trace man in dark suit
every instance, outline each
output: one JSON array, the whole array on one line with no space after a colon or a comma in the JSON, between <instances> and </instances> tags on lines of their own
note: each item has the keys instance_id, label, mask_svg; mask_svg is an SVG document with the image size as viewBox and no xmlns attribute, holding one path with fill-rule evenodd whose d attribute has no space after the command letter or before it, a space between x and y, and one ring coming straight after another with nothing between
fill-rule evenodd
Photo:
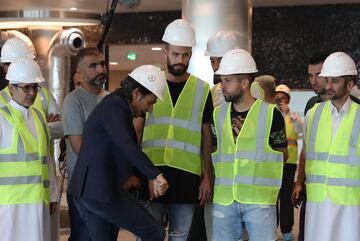
<instances>
[{"instance_id":1,"label":"man in dark suit","mask_svg":"<svg viewBox=\"0 0 360 241\"><path fill-rule=\"evenodd\" d=\"M124 186L128 178L133 175L132 171L134 166L150 180L151 191L154 197L162 196L168 188L167 182L160 172L140 149L137 144L135 131L132 123L133 117L140 116L151 110L158 97L161 101L166 82L164 74L160 69L150 65L137 67L123 82L122 88L107 96L95 108L86 121L83 133L83 140L78 158L69 187L69 193L74 196L75 204L86 222L92 241L101 241L108 240L112 225L126 229L138 236L144 241L163 241L165 236L163 228L155 220L142 205L138 204L133 196L124 190Z\"/></svg>"}]
</instances>

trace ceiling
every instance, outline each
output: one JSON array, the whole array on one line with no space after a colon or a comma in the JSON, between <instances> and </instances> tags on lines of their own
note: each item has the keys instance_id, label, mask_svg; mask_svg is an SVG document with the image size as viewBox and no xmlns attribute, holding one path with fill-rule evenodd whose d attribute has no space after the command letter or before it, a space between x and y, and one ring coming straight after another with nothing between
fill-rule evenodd
<instances>
[{"instance_id":1,"label":"ceiling","mask_svg":"<svg viewBox=\"0 0 360 241\"><path fill-rule=\"evenodd\" d=\"M63 1L55 0L16 0L12 1L4 0L0 0L0 11L35 9L43 8L57 10L68 10L72 7L76 7L78 11L96 12L101 13L106 12L107 1L111 2L113 0L61 0ZM181 10L181 0L140 0L140 5L133 10L127 9L119 5L116 12L129 12L133 11L137 12L152 11L158 11ZM253 0L254 7L278 6L301 5L325 4L348 3L360 3L360 0ZM125 1L130 2L135 0L118 0L121 1Z\"/></svg>"}]
</instances>

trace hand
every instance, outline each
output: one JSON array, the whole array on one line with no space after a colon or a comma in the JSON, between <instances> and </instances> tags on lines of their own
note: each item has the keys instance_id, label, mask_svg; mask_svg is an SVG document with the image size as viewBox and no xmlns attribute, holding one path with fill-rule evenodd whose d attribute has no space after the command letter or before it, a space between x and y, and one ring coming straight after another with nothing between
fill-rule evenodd
<instances>
[{"instance_id":1,"label":"hand","mask_svg":"<svg viewBox=\"0 0 360 241\"><path fill-rule=\"evenodd\" d=\"M60 121L60 115L58 114L51 114L47 116L47 122L49 123L53 122Z\"/></svg>"},{"instance_id":2,"label":"hand","mask_svg":"<svg viewBox=\"0 0 360 241\"><path fill-rule=\"evenodd\" d=\"M165 193L169 187L169 186L166 180L163 176L164 175L160 174L153 180L154 192L153 191L155 199L156 198L165 194Z\"/></svg>"},{"instance_id":3,"label":"hand","mask_svg":"<svg viewBox=\"0 0 360 241\"><path fill-rule=\"evenodd\" d=\"M280 110L281 110L282 113L287 114L289 113L289 109L288 105L285 104L285 103L281 103L278 105Z\"/></svg>"},{"instance_id":4,"label":"hand","mask_svg":"<svg viewBox=\"0 0 360 241\"><path fill-rule=\"evenodd\" d=\"M303 189L304 189L303 185L295 183L294 186L293 192L292 195L292 202L295 208L298 208L302 201L302 197Z\"/></svg>"},{"instance_id":5,"label":"hand","mask_svg":"<svg viewBox=\"0 0 360 241\"><path fill-rule=\"evenodd\" d=\"M127 180L123 186L123 188L125 191L129 191L131 189L138 189L140 186L140 180L135 176L130 176Z\"/></svg>"},{"instance_id":6,"label":"hand","mask_svg":"<svg viewBox=\"0 0 360 241\"><path fill-rule=\"evenodd\" d=\"M199 188L199 195L198 199L200 200L200 204L201 206L205 204L206 202L210 200L212 193L212 181L210 177L206 175L202 178Z\"/></svg>"},{"instance_id":7,"label":"hand","mask_svg":"<svg viewBox=\"0 0 360 241\"><path fill-rule=\"evenodd\" d=\"M50 214L51 215L56 211L58 204L58 202L50 202L49 208Z\"/></svg>"},{"instance_id":8,"label":"hand","mask_svg":"<svg viewBox=\"0 0 360 241\"><path fill-rule=\"evenodd\" d=\"M232 125L233 129L237 135L238 135L241 129L245 119L244 119L239 116L240 117L233 118L232 121Z\"/></svg>"}]
</instances>

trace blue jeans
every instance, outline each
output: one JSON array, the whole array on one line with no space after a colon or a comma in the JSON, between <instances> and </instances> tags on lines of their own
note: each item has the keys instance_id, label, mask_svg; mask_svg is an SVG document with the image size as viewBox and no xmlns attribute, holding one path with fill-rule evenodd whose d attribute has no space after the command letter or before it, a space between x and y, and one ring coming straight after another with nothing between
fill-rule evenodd
<instances>
[{"instance_id":1,"label":"blue jeans","mask_svg":"<svg viewBox=\"0 0 360 241\"><path fill-rule=\"evenodd\" d=\"M69 210L68 212L70 219L70 235L68 241L91 241L90 238L88 230L85 222L78 211L75 205L73 200L73 196L69 194L67 194L67 201Z\"/></svg>"},{"instance_id":2,"label":"blue jeans","mask_svg":"<svg viewBox=\"0 0 360 241\"><path fill-rule=\"evenodd\" d=\"M163 221L163 217L168 213L169 229L169 237L168 241L186 241L190 230L193 218L194 213L194 209L196 204L170 204L147 201L144 206L151 213L158 223L162 225Z\"/></svg>"},{"instance_id":3,"label":"blue jeans","mask_svg":"<svg viewBox=\"0 0 360 241\"><path fill-rule=\"evenodd\" d=\"M250 240L253 241L273 241L277 240L276 233L276 228L277 224L276 219L276 205L265 205L243 204L234 201L231 205L224 205L214 204L213 211L213 241L236 241L241 238L244 230L242 224L244 221Z\"/></svg>"},{"instance_id":4,"label":"blue jeans","mask_svg":"<svg viewBox=\"0 0 360 241\"><path fill-rule=\"evenodd\" d=\"M90 237L92 241L114 241L117 237L117 231L115 238L114 231L114 227L119 228L123 228L133 233L142 239L142 241L164 241L165 235L162 225L158 224L148 211L141 205L137 201L134 197L127 193L125 193L115 201L117 202L109 203L104 203L86 199L79 197L74 197L75 204L81 214L84 218L89 231Z\"/></svg>"}]
</instances>

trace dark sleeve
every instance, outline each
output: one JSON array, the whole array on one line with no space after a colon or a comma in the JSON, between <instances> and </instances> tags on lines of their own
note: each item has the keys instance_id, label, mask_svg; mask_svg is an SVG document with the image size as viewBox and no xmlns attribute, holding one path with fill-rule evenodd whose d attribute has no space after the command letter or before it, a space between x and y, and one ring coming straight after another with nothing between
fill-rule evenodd
<instances>
[{"instance_id":1,"label":"dark sleeve","mask_svg":"<svg viewBox=\"0 0 360 241\"><path fill-rule=\"evenodd\" d=\"M350 99L355 102L355 103L360 104L360 99L359 99L356 97L352 95L350 95Z\"/></svg>"},{"instance_id":2,"label":"dark sleeve","mask_svg":"<svg viewBox=\"0 0 360 241\"><path fill-rule=\"evenodd\" d=\"M120 162L126 160L134 166L143 174L149 179L153 179L161 173L153 164L146 155L142 151L139 147L134 136L134 132L132 120L132 116L123 109L125 108L117 104L112 103L112 107L106 109L107 117L105 122L103 122L103 127L109 137L111 142L114 146L114 149L121 155L115 155L122 160L116 160Z\"/></svg>"},{"instance_id":3,"label":"dark sleeve","mask_svg":"<svg viewBox=\"0 0 360 241\"><path fill-rule=\"evenodd\" d=\"M287 142L285 124L283 116L281 112L276 108L274 108L273 115L273 119L271 127L270 134L269 145L273 148L286 148L287 146Z\"/></svg>"},{"instance_id":4,"label":"dark sleeve","mask_svg":"<svg viewBox=\"0 0 360 241\"><path fill-rule=\"evenodd\" d=\"M312 96L314 97L310 98L306 104L304 112L304 116L306 116L306 113L317 103L318 97L316 96Z\"/></svg>"},{"instance_id":5,"label":"dark sleeve","mask_svg":"<svg viewBox=\"0 0 360 241\"><path fill-rule=\"evenodd\" d=\"M209 91L208 96L206 101L204 110L203 114L202 123L210 123L212 122L213 114L213 105L212 98L210 90Z\"/></svg>"}]
</instances>

